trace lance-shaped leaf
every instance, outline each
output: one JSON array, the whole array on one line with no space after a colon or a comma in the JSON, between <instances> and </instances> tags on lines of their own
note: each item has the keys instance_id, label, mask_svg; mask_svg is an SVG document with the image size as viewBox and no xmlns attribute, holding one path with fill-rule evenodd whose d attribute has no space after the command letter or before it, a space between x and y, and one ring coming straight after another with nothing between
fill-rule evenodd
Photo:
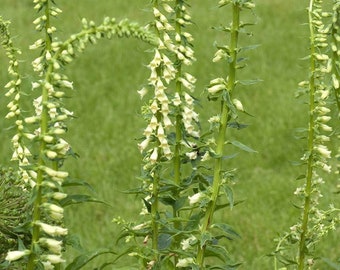
<instances>
[{"instance_id":1,"label":"lance-shaped leaf","mask_svg":"<svg viewBox=\"0 0 340 270\"><path fill-rule=\"evenodd\" d=\"M216 228L220 233L220 237L225 237L230 240L233 240L237 238L240 238L240 236L230 225L222 223L216 223L211 226L212 228Z\"/></svg>"},{"instance_id":2,"label":"lance-shaped leaf","mask_svg":"<svg viewBox=\"0 0 340 270\"><path fill-rule=\"evenodd\" d=\"M70 205L82 203L89 202L102 203L108 205L110 205L109 204L103 201L89 195L83 194L72 194L70 195L69 195L64 199L60 201L60 205L63 207L69 206Z\"/></svg>"},{"instance_id":3,"label":"lance-shaped leaf","mask_svg":"<svg viewBox=\"0 0 340 270\"><path fill-rule=\"evenodd\" d=\"M88 252L77 257L67 266L65 270L78 270L82 268L88 263L95 258L101 255L106 254L115 254L115 252L110 249L108 249L104 248L106 249L101 249L94 251Z\"/></svg>"},{"instance_id":4,"label":"lance-shaped leaf","mask_svg":"<svg viewBox=\"0 0 340 270\"><path fill-rule=\"evenodd\" d=\"M229 143L247 152L253 153L257 153L258 152L254 150L248 146L238 141L234 140L235 141L230 141Z\"/></svg>"}]
</instances>

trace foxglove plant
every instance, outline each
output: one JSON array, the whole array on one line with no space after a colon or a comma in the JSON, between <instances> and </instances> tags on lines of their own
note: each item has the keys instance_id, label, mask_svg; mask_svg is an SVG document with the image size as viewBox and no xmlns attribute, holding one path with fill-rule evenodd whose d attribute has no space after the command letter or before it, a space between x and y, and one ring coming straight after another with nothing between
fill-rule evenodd
<instances>
[{"instance_id":1,"label":"foxglove plant","mask_svg":"<svg viewBox=\"0 0 340 270\"><path fill-rule=\"evenodd\" d=\"M334 38L334 25L332 33L330 32L331 24L323 22L325 19L331 17L331 13L322 11L322 0L311 0L308 8L308 12L310 39L309 69L310 73L309 80L298 83L302 93L307 93L309 98L309 122L307 132L307 149L300 161L306 166L306 173L298 178L304 180L304 185L297 188L294 194L298 196L302 202L301 211L302 215L299 223L290 227L290 232L285 234L282 238L278 239L278 244L274 253L275 257L275 269L278 269L278 261L287 266L294 263L298 269L302 270L307 268L311 269L315 263L316 257L312 252L314 247L330 230L334 230L339 220L339 216L337 216L338 209L331 205L328 210L322 210L318 208L319 200L322 196L320 188L320 185L324 183L323 173L329 174L333 171L330 164L331 152L326 144L331 140L333 128L329 125L331 118L330 113L331 111L330 106L335 102L331 102L331 84L327 83L329 78L333 80L333 87L337 90L336 79L337 67L333 71L334 64L328 54L328 39L330 35ZM287 246L293 246L297 244L297 253L293 252L288 255ZM331 45L332 51L337 51L337 42L332 41ZM336 14L339 3L337 0L334 4ZM336 100L338 99L336 92Z\"/></svg>"},{"instance_id":2,"label":"foxglove plant","mask_svg":"<svg viewBox=\"0 0 340 270\"><path fill-rule=\"evenodd\" d=\"M143 252L137 252L129 253L143 260L143 266L152 269L157 269L162 266L174 268L180 261L180 236L183 232L182 221L179 213L184 201L188 198L181 195L186 188L183 184L185 177L183 170L183 164L196 159L197 155L193 148L194 142L199 136L199 131L197 127L198 119L198 114L194 111L195 99L192 95L196 81L195 77L185 70L195 59L192 44L193 38L186 29L191 23L191 17L188 10L189 4L183 0L171 1L152 1L152 9L154 17L153 25L158 39L158 45L154 50L154 56L148 66L151 72L148 85L138 92L142 97L148 93L150 88L153 94L147 106L143 107L143 114L148 124L143 133L143 137L138 145L143 157L143 166L142 187L136 191L143 196L144 204L142 214L151 219L139 225L127 226L123 236L143 236L145 245L150 237L151 242L150 249L143 248ZM166 209L170 206L172 211Z\"/></svg>"},{"instance_id":3,"label":"foxglove plant","mask_svg":"<svg viewBox=\"0 0 340 270\"><path fill-rule=\"evenodd\" d=\"M14 48L8 32L8 23L0 21L2 44L10 61L8 71L13 79L5 86L8 90L6 96L10 97L14 96L13 100L8 104L9 112L5 118L16 118L17 131L12 140L14 152L11 160L18 160L21 177L23 183L29 183L32 189L31 198L33 212L30 221L32 235L29 247L21 246L19 250L9 251L5 259L9 262L20 260L27 265L26 269L59 269L61 263L66 262L62 257L65 237L68 233L68 229L63 226L64 207L77 201L76 197L65 193L63 187L67 182L68 172L60 170L65 159L73 153L70 146L63 137L67 130L66 122L74 114L65 108L63 98L68 90L73 89L73 83L60 71L75 58L77 53L83 52L87 44L96 43L98 39L105 37L109 38L113 36L124 37L135 37L150 43L156 42L153 36L145 29L137 24L124 20L118 23L113 19L105 18L102 24L98 26L93 22L83 19L83 30L63 42L53 37L57 30L52 23L52 18L58 16L62 11L56 6L55 1L47 0L34 0L34 9L40 13L39 17L33 22L37 31L42 32L43 36L31 45L29 49L41 51L40 55L32 62L33 69L37 75L38 79L32 83L32 90L41 92L33 101L34 115L22 117L19 103L21 79L18 69L18 62L15 55L20 51ZM36 152L32 159L30 151L24 144L24 139L28 139L31 149ZM34 127L34 131L31 131L30 125ZM86 201L83 197L79 202Z\"/></svg>"},{"instance_id":4,"label":"foxglove plant","mask_svg":"<svg viewBox=\"0 0 340 270\"><path fill-rule=\"evenodd\" d=\"M7 108L10 110L4 118L11 119L15 119L16 133L12 139L13 152L12 159L18 161L20 166L25 166L29 164L28 159L31 154L22 139L27 136L24 131L22 112L20 108L21 88L22 79L19 70L19 62L16 56L21 54L21 51L14 46L9 29L10 22L4 20L0 16L0 32L1 44L4 49L9 60L8 69L8 73L11 79L4 87L9 90L5 93L5 97L13 97L13 100L8 103ZM13 172L9 175L5 172L1 176L1 196L3 216L2 234L5 238L2 244L9 249L15 248L19 243L12 238L18 234L14 233L16 229L12 221L7 220L7 218L11 219L20 211L23 206L28 210L31 207L24 206L28 204L29 188L35 184L29 181L29 176L25 169L20 167L19 172ZM29 250L11 251L6 255L5 260L10 261L19 259L29 254ZM14 189L21 190L22 195L18 197L18 194L13 193ZM23 222L23 218L18 216L16 221ZM25 237L25 242L29 241L29 237ZM2 254L7 252L7 250L2 250ZM9 188L12 184L13 188ZM26 235L30 234L27 231ZM12 244L9 246L5 245Z\"/></svg>"},{"instance_id":5,"label":"foxglove plant","mask_svg":"<svg viewBox=\"0 0 340 270\"><path fill-rule=\"evenodd\" d=\"M15 119L16 134L13 137L11 141L12 143L13 151L12 160L15 160L19 162L19 164L24 166L28 164L28 157L32 155L29 150L24 143L24 138L31 136L24 132L23 119L22 112L20 108L20 102L22 93L21 88L22 80L19 69L19 61L16 57L21 54L21 51L14 46L9 29L9 22L4 20L0 17L1 37L2 41L1 44L4 49L9 60L8 67L8 73L11 79L4 87L8 90L5 94L6 97L12 97L12 100L8 103L7 107L9 111L5 117L7 119ZM20 172L25 183L30 182L30 178L28 174L24 168L20 168ZM33 185L32 181L31 183Z\"/></svg>"},{"instance_id":6,"label":"foxglove plant","mask_svg":"<svg viewBox=\"0 0 340 270\"><path fill-rule=\"evenodd\" d=\"M239 235L232 229L230 225L223 223L215 223L214 219L214 215L217 210L228 205L233 206L233 197L230 185L234 175L234 169L227 169L223 168L222 163L225 153L225 144L231 144L247 151L253 152L255 151L239 142L226 138L226 134L227 128L239 127L240 125L237 120L239 112L245 112L241 101L233 97L235 94L235 89L237 85L246 83L237 79L237 71L243 67L242 61L239 57L239 53L247 49L239 45L239 34L245 32L245 26L248 24L241 23L241 11L247 9L252 10L255 6L254 1L228 0L223 0L219 1L219 8L224 8L229 5L231 6L232 20L230 27L222 27L221 31L229 33L229 45L217 46L217 51L213 59L213 62L224 60L228 68L228 74L224 77L217 78L210 81L210 85L207 89L209 100L218 101L221 103L221 112L217 116L213 116L209 121L211 125L212 138L208 140L207 146L208 146L207 154L213 158L213 175L208 187L203 192L202 199L197 199L202 203L204 202L202 222L199 228L197 263L199 269L210 269L206 264L205 259L210 253L215 254L216 257L220 257L225 264L221 268L236 266L229 257L226 248L218 242L222 238L234 238ZM229 202L223 205L219 204L223 197ZM256 47L251 45L248 49ZM211 269L215 269L212 265Z\"/></svg>"}]
</instances>

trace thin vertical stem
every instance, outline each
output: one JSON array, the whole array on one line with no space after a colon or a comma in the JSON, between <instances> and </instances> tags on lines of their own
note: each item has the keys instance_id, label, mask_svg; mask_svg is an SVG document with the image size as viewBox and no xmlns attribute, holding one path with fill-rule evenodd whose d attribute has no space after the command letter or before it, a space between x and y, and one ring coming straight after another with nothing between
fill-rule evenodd
<instances>
[{"instance_id":1,"label":"thin vertical stem","mask_svg":"<svg viewBox=\"0 0 340 270\"><path fill-rule=\"evenodd\" d=\"M201 231L202 235L206 233L209 229L212 222L217 200L219 193L221 182L221 178L223 150L225 142L226 132L228 121L229 109L224 98L221 102L221 108L222 110L219 130L217 140L216 153L217 157L214 163L214 168L213 183L211 200L209 204L206 212L204 217ZM240 7L238 3L233 3L232 6L233 21L230 36L231 34L230 47L231 55L231 60L229 64L229 77L228 81L227 90L231 94L235 88L236 78L237 47L240 22ZM206 244L204 244L199 246L197 257L197 261L198 265L202 268L204 267L204 257L206 248Z\"/></svg>"},{"instance_id":2,"label":"thin vertical stem","mask_svg":"<svg viewBox=\"0 0 340 270\"><path fill-rule=\"evenodd\" d=\"M157 250L158 250L159 229L158 218L159 220L159 182L160 178L159 173L159 168L155 168L155 170L153 180L152 201L151 207L152 223L152 249L157 252L155 255L155 260L158 261L158 254Z\"/></svg>"},{"instance_id":3,"label":"thin vertical stem","mask_svg":"<svg viewBox=\"0 0 340 270\"><path fill-rule=\"evenodd\" d=\"M175 128L176 140L174 152L174 181L177 185L181 185L181 143L183 134L182 133L182 120L181 109L179 105L176 112L176 119ZM179 79L182 75L182 62L177 56L175 61L177 73L176 74L176 92L181 99L182 96L182 84ZM177 35L181 36L182 29L181 25L178 21L179 18L181 18L181 12L180 5L182 1L180 0L176 0L175 7L176 7L176 11L175 30ZM175 218L179 216L179 212L175 210L175 206L173 206L173 217ZM174 229L180 229L180 223L175 220L174 223ZM178 237L174 236L174 244L176 248L179 244L178 241ZM176 193L174 195L176 199L180 196L176 189ZM177 258L175 255L174 260L174 264L177 265ZM181 43L181 40L176 42Z\"/></svg>"},{"instance_id":4,"label":"thin vertical stem","mask_svg":"<svg viewBox=\"0 0 340 270\"><path fill-rule=\"evenodd\" d=\"M180 159L181 146L182 134L182 126L181 124L182 118L180 109L179 108L176 117L176 143L175 147L174 164L174 179L176 184L180 184L181 178L181 171L180 166L181 168ZM176 55L176 71L177 69L176 78L176 93L178 93L180 97L182 94L182 85L180 81L178 80L182 75L182 64ZM180 18L181 16L181 12L180 8L178 8L181 1L180 0L176 0L176 19ZM177 19L175 25L176 34L181 35L181 26Z\"/></svg>"},{"instance_id":5,"label":"thin vertical stem","mask_svg":"<svg viewBox=\"0 0 340 270\"><path fill-rule=\"evenodd\" d=\"M43 84L42 89L42 109L40 123L40 128L41 136L39 150L39 154L37 163L38 167L37 170L36 187L37 191L33 206L33 217L32 224L33 228L31 246L31 252L27 266L27 270L34 270L36 265L35 244L38 242L40 233L40 227L35 222L40 220L41 214L40 208L42 201L42 190L43 176L44 172L41 168L41 166L45 165L44 157L44 153L46 149L46 143L43 138L48 131L48 109L46 106L48 99L48 90ZM45 4L45 14L46 18L45 27L45 51L50 51L51 49L52 38L48 31L50 27L50 4L49 0L47 0ZM45 77L47 83L50 80L49 75L53 65L49 64L49 66L45 67L46 73L45 72L46 79Z\"/></svg>"},{"instance_id":6,"label":"thin vertical stem","mask_svg":"<svg viewBox=\"0 0 340 270\"><path fill-rule=\"evenodd\" d=\"M157 262L159 259L158 245L159 235L159 222L158 224L159 216L159 190L160 184L159 151L159 144L158 142L157 149L157 153L158 151L157 157L156 166L153 170L152 177L153 180L151 204L151 215L152 237L152 248L155 253L154 256L154 260ZM157 122L160 123L161 121L162 116L159 112L156 117L157 117ZM155 0L153 6L153 7L158 9L158 4L159 6L158 0ZM155 26L156 33L158 37L159 38L160 38L160 34L159 30ZM161 73L159 69L157 71L157 76L160 77Z\"/></svg>"},{"instance_id":7,"label":"thin vertical stem","mask_svg":"<svg viewBox=\"0 0 340 270\"><path fill-rule=\"evenodd\" d=\"M314 123L315 121L314 117L315 105L315 92L316 88L315 83L315 71L316 67L315 56L315 46L314 42L315 38L312 14L313 10L314 0L310 0L310 5L308 11L309 20L310 40L310 68L309 91L309 117L308 140L308 150L309 156L307 164L306 184L305 189L305 196L301 229L300 242L299 241L298 268L299 270L303 270L305 265L306 245L306 236L308 232L308 225L310 208L311 200L312 187L313 167L313 157L314 139L315 127Z\"/></svg>"}]
</instances>

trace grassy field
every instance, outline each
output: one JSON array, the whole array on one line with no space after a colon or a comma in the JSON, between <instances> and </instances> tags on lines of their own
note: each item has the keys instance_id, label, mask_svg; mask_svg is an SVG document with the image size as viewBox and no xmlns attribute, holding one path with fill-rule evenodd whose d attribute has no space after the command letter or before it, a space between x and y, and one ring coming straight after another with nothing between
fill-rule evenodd
<instances>
[{"instance_id":1,"label":"grassy field","mask_svg":"<svg viewBox=\"0 0 340 270\"><path fill-rule=\"evenodd\" d=\"M249 65L240 76L251 79L260 78L262 82L254 86L240 89L239 96L247 110L255 116L242 119L251 126L232 135L257 150L258 154L241 154L227 166L238 168L238 181L234 188L236 199L246 200L231 211L226 210L217 217L234 226L242 236L241 240L231 243L229 248L236 258L244 262L242 270L273 269L271 260L266 257L274 248L273 238L296 222L299 213L293 206L293 193L298 183L294 180L305 168L295 167L290 163L299 159L303 152L304 142L294 139L294 129L306 126L307 109L303 102L294 98L297 83L307 77L306 63L298 60L308 54L308 28L303 24L307 19L306 11L307 1L285 0L259 0L257 4L256 16L249 16L256 24L253 28L253 37L241 40L245 44L262 44L257 50L249 54ZM115 39L92 46L68 68L67 73L75 85L74 97L66 102L78 117L70 123L68 139L79 156L79 160L69 160L66 165L72 176L89 182L96 189L96 196L108 202L112 207L95 204L83 205L69 209L66 219L71 231L79 235L84 246L89 250L101 247L115 246L115 236L120 229L111 223L113 217L121 216L127 220L136 218L140 210L141 202L122 192L139 184L136 178L139 174L141 157L137 148L136 138L140 137L144 124L140 116L140 107L143 103L136 92L146 81L149 72L145 66L152 56L144 52L151 47L136 40ZM225 14L213 7L212 1L192 1L194 25L192 29L195 40L197 63L192 66L192 73L198 78L197 95L201 99L202 107L200 112L202 121L206 121L215 111L202 93L209 80L223 73L218 65L210 65L214 51L213 41L223 41L223 35L210 28L226 21ZM80 29L80 18L86 17L99 23L105 15L120 19L126 17L143 24L148 22L150 16L145 9L150 1L131 0L99 1L88 0L76 1L58 0L58 4L64 12L56 22L62 38ZM16 44L24 50L38 38L31 23L35 15L31 10L31 1L13 0L2 0L0 15L13 21L11 30L15 37ZM334 261L340 257L339 251L336 247L340 241L339 232L333 232L320 246L320 256L329 258ZM1 121L0 163L9 164L11 132L5 129L9 124L5 121ZM332 193L336 185L335 177L330 177L326 180L324 204L338 200ZM27 78L31 76L30 63L35 57L29 53L24 53L21 57ZM0 115L2 119L6 113L6 101L3 97L0 101ZM0 84L4 85L7 79L6 70L0 69ZM4 64L5 58L1 51L0 62ZM319 269L328 269L326 265L320 264Z\"/></svg>"}]
</instances>

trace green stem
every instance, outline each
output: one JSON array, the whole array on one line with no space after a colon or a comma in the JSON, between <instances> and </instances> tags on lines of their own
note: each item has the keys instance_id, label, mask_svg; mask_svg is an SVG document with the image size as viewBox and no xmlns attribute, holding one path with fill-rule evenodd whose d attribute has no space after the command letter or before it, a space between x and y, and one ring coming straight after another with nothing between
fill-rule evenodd
<instances>
[{"instance_id":1,"label":"green stem","mask_svg":"<svg viewBox=\"0 0 340 270\"><path fill-rule=\"evenodd\" d=\"M311 54L310 63L309 96L309 118L308 141L308 151L309 155L307 163L307 170L305 188L305 195L303 213L299 245L298 264L298 269L303 270L305 265L306 247L306 236L308 232L308 228L309 214L311 206L312 181L313 173L313 150L314 146L315 126L314 112L315 108L315 92L316 88L315 81L315 71L316 67L315 52L315 46L314 42L315 38L314 28L312 20L313 20L312 14L313 10L314 0L310 0L310 4L308 12L309 19L310 41L310 56Z\"/></svg>"},{"instance_id":2,"label":"green stem","mask_svg":"<svg viewBox=\"0 0 340 270\"><path fill-rule=\"evenodd\" d=\"M289 234L286 234L278 243L276 247L274 259L274 270L278 270L279 269L278 266L278 262L277 255L276 255L280 250L282 244L289 236Z\"/></svg>"},{"instance_id":3,"label":"green stem","mask_svg":"<svg viewBox=\"0 0 340 270\"><path fill-rule=\"evenodd\" d=\"M175 147L174 164L174 176L175 182L176 184L180 184L181 180L181 171L180 166L181 168L180 159L181 146L182 134L182 126L181 122L182 122L181 110L178 110L176 116L176 143ZM177 70L176 77L176 94L177 92L181 98L182 92L182 85L180 81L178 80L182 75L182 64L180 60L176 57ZM180 35L181 33L181 26L176 20L176 24L175 27L176 33ZM177 19L182 17L181 16L181 12L180 8L176 8L176 19ZM176 0L176 7L179 7L181 1L180 0Z\"/></svg>"},{"instance_id":4,"label":"green stem","mask_svg":"<svg viewBox=\"0 0 340 270\"><path fill-rule=\"evenodd\" d=\"M174 181L178 187L181 183L181 143L183 134L182 133L182 111L180 107L178 107L176 113L176 122L175 126L176 140L174 152ZM182 75L182 62L176 55L176 61L175 61L177 73L176 74L176 93L178 93L179 97L182 98L182 84L179 80ZM176 8L176 19L175 28L176 34L181 36L182 30L181 24L177 20L182 17L181 10L181 6L182 0L176 0L175 6ZM176 249L179 245L180 237L176 236L174 238L174 245ZM174 229L179 231L180 227L180 223L176 219L174 222ZM173 218L179 217L179 212L175 210L175 206L173 206ZM179 197L179 192L180 191L176 190L174 196L177 200ZM178 260L177 256L174 256L174 265L176 265ZM177 42L181 45L181 40Z\"/></svg>"},{"instance_id":5,"label":"green stem","mask_svg":"<svg viewBox=\"0 0 340 270\"><path fill-rule=\"evenodd\" d=\"M41 135L37 165L38 166L37 171L36 187L37 191L33 206L33 217L32 224L33 228L31 244L31 252L27 266L26 270L34 270L36 267L36 263L35 244L38 242L40 233L40 227L35 223L40 220L41 215L40 208L42 201L42 189L43 177L44 171L39 167L45 165L44 157L46 148L46 143L43 139L44 135L46 135L48 131L48 109L46 106L49 97L47 88L44 85L42 88L42 110L40 124ZM47 30L50 26L50 19L49 10L50 4L49 0L47 0L45 6L45 14L46 18L45 31L45 50L50 52L51 48L52 39L50 34L48 34ZM45 78L46 82L50 82L50 75L53 67L51 63L46 69Z\"/></svg>"},{"instance_id":6,"label":"green stem","mask_svg":"<svg viewBox=\"0 0 340 270\"><path fill-rule=\"evenodd\" d=\"M151 208L152 224L152 248L155 253L155 258L154 258L157 263L158 260L158 249L159 229L159 222L158 224L159 216L159 190L160 180L159 169L160 168L156 167L154 173L153 181L152 200Z\"/></svg>"},{"instance_id":7,"label":"green stem","mask_svg":"<svg viewBox=\"0 0 340 270\"><path fill-rule=\"evenodd\" d=\"M226 132L228 121L229 109L225 100L223 99L221 102L221 108L222 110L219 130L217 140L216 153L217 157L214 163L214 170L212 192L211 200L208 206L204 217L201 232L202 236L208 231L211 225L219 193L221 182L222 181L221 177L223 154L223 150L225 142ZM233 21L230 35L231 35L230 47L231 55L231 61L229 64L229 77L228 81L227 90L231 94L235 88L236 76L237 49L239 29L240 25L240 8L239 3L233 3L232 6ZM197 257L197 262L200 268L204 270L204 259L206 247L206 244L199 245Z\"/></svg>"}]
</instances>

